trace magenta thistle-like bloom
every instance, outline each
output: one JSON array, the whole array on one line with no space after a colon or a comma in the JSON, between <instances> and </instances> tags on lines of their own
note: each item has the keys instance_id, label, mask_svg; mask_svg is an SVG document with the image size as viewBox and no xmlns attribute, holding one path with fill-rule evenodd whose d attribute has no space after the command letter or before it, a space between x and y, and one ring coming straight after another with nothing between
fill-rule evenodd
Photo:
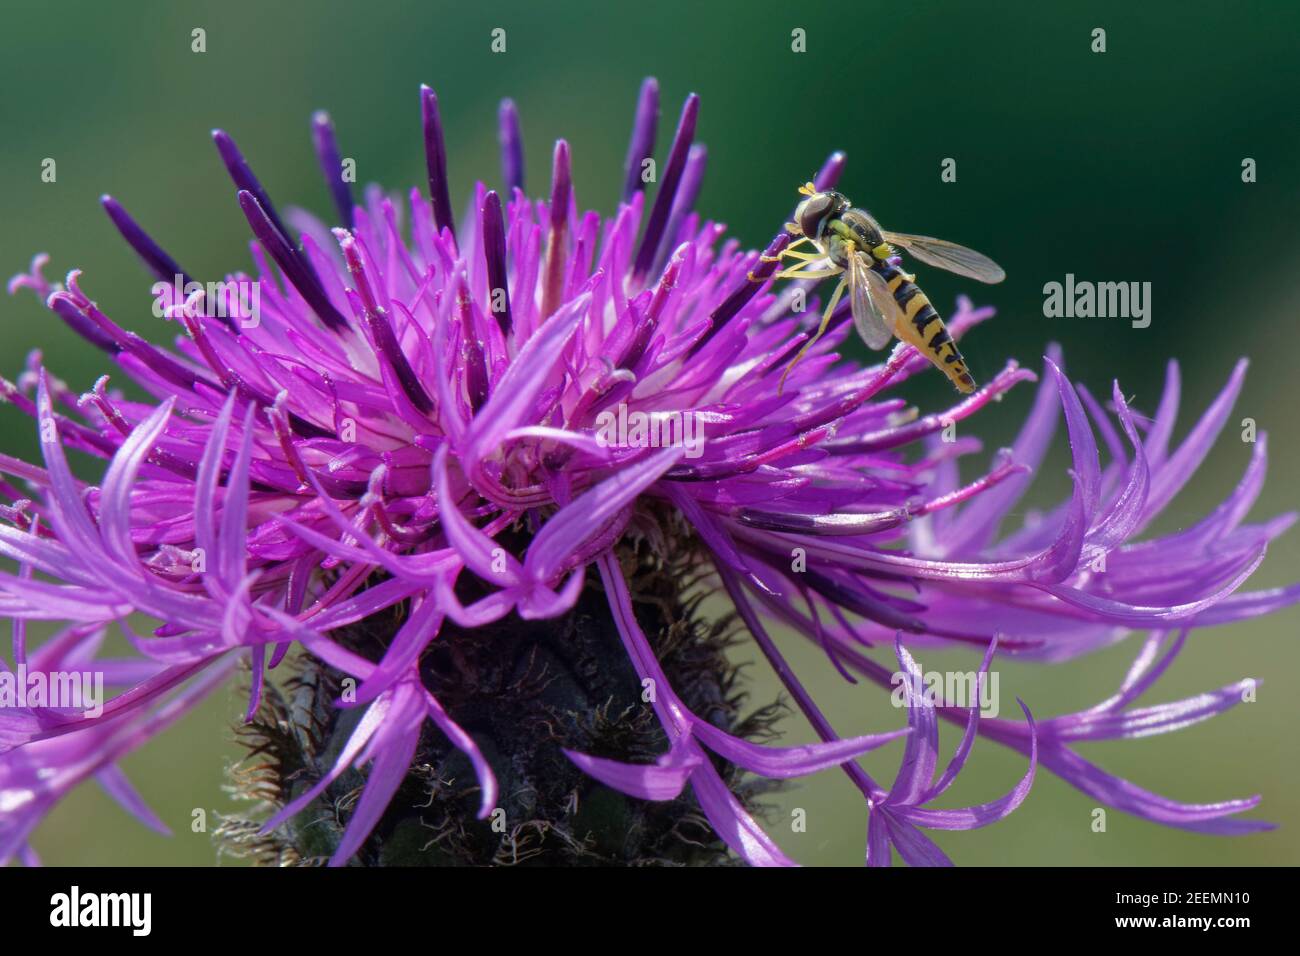
<instances>
[{"instance_id":1,"label":"magenta thistle-like bloom","mask_svg":"<svg viewBox=\"0 0 1300 956\"><path fill-rule=\"evenodd\" d=\"M622 646L659 746L584 747L580 725L638 718L559 707L548 731L587 780L572 805L602 786L647 802L692 799L714 835L749 863L792 862L752 815L731 767L774 780L840 767L868 801L867 862L948 863L922 829L972 829L1000 820L1024 800L1040 766L1113 807L1184 829L1233 834L1268 825L1238 818L1258 797L1190 806L1110 776L1072 751L1075 742L1168 732L1217 714L1241 699L1241 683L1175 704L1132 706L1170 664L1189 630L1265 614L1300 598L1300 588L1239 591L1291 518L1244 524L1264 479L1264 440L1236 491L1203 521L1167 537L1136 540L1204 460L1242 384L1244 362L1178 448L1169 448L1180 396L1175 364L1153 418L1132 414L1116 385L1109 409L1067 380L1053 351L1024 430L987 474L962 482L958 459L979 449L976 439L940 436L1035 374L1011 361L980 390L938 413L919 415L890 390L920 373L945 397L947 387L907 345L865 368L836 354L851 329L845 302L825 336L778 391L781 372L812 331L789 289L771 288L775 262L743 249L694 209L707 158L694 139L700 102L688 97L650 203L640 171L653 152L659 88L643 85L627 157L625 193L614 217L579 211L566 142L556 143L549 198L526 198L519 117L508 100L499 114L504 196L478 183L465 216L453 217L438 97L420 90L428 184L403 200L373 187L354 205L329 117L316 114L311 129L339 226L276 207L227 133L213 135L252 233L253 273L197 283L109 196L103 207L156 280L156 300L183 331L172 350L150 344L101 313L75 270L59 288L43 279L44 255L9 286L31 288L74 330L106 353L155 400L136 403L100 380L79 396L33 359L14 385L0 379L0 394L39 423L44 467L0 455L0 552L14 568L0 573L0 612L13 620L12 668L103 673L117 692L98 715L56 707L0 708L0 859L33 859L26 840L49 806L91 775L146 824L165 830L114 764L227 678L242 659L250 673L249 721L273 691L268 675L296 648L343 683L331 721L351 712L329 761L305 765L262 829L277 833L350 776L364 786L337 807L345 833L326 853L335 865L357 859L426 755L432 727L473 770L479 819L493 816L517 767L498 745L461 646L538 626L559 635L595 605ZM685 595L680 556L729 601L822 743L782 748L748 739L664 664L681 646L662 638L632 575L644 554L666 588ZM982 654L981 683L997 651L1054 663L1121 640L1138 628L1151 632L1118 694L1084 713L1016 720L982 717L976 704L928 698L914 653L930 645L968 645ZM792 632L817 644L846 678L903 687L907 726L840 737L780 651ZM927 807L953 783L979 734L1025 753L1027 774L1003 797L963 810ZM1061 408L1073 457L1071 498L1018 528L1003 527L1047 453ZM901 769L888 789L869 778L855 757L904 736ZM936 780L939 716L965 725L962 743ZM109 462L98 486L75 478L65 448ZM102 660L97 647L109 626L120 628L138 655ZM993 314L962 299L948 326L959 337ZM35 651L27 649L27 620L65 621L67 627ZM845 160L834 154L816 178L819 189L837 181ZM451 671L428 664L443 649L457 662ZM893 648L898 671L867 652ZM574 809L567 839L585 840Z\"/></svg>"}]
</instances>

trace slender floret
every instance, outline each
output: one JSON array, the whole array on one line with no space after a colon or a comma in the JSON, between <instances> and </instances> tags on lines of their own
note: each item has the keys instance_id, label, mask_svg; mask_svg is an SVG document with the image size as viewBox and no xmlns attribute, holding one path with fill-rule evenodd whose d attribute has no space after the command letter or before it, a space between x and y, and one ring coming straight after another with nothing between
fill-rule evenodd
<instances>
[{"instance_id":1,"label":"slender floret","mask_svg":"<svg viewBox=\"0 0 1300 956\"><path fill-rule=\"evenodd\" d=\"M868 366L838 354L851 329L848 302L835 309L829 330L778 389L784 368L809 339L820 310L793 311L802 282L773 288L783 229L762 252L747 251L694 209L708 156L695 139L701 102L688 96L656 177L642 175L654 152L660 88L647 79L636 109L621 200L610 218L580 207L568 143L556 143L546 199L526 197L520 116L508 100L498 115L503 180L475 186L468 209L453 217L445 130L433 90L419 90L428 181L406 195L350 191L332 119L317 112L310 127L332 207L330 221L278 207L228 133L212 134L251 233L251 270L212 283L185 271L112 196L102 206L145 268L158 305L179 332L172 348L149 343L100 310L78 270L51 285L43 254L8 289L29 289L150 397L131 399L104 376L79 395L34 357L0 397L35 421L43 462L0 456L0 613L13 622L0 674L101 673L113 691L100 712L60 705L0 706L0 860L36 860L27 841L46 810L90 776L147 825L165 830L116 765L238 670L248 674L247 723L262 722L284 693L283 669L315 687L337 745L314 750L270 801L263 837L278 840L337 787L361 792L334 804L343 834L320 854L336 865L387 860L375 842L398 829L390 815L418 780L433 800L453 759L473 777L473 814L486 821L518 793L521 762L553 745L558 758L530 782L565 779L563 829L566 854L596 853L578 804L603 788L674 808L673 834L690 820L750 864L791 864L792 856L755 819L751 781L842 771L867 801L867 863L948 864L924 830L982 828L1023 803L1042 768L1108 805L1164 825L1233 834L1269 826L1241 816L1259 797L1187 805L1108 774L1074 752L1078 742L1173 732L1240 702L1248 680L1175 703L1138 706L1196 628L1229 624L1295 603L1300 587L1241 590L1293 516L1245 523L1263 483L1268 445L1261 438L1240 484L1214 512L1169 536L1143 534L1196 472L1226 422L1245 375L1244 361L1179 445L1171 446L1181 391L1175 363L1151 418L1132 412L1116 383L1107 406L1067 379L1059 350L1049 351L1028 421L987 472L962 477L962 460L980 451L971 419L1036 373L1012 361L958 403L922 415L896 393L901 382L923 375L938 403L950 395L924 358L905 344ZM1022 721L924 692L920 658L932 647L967 647L984 689L995 653L1058 665L1137 632L1148 632L1117 695L1084 712L1051 716L1026 693ZM820 742L786 747L759 740L735 713L733 691L698 606L708 593L722 595ZM844 678L842 693L899 689L906 712L895 727L835 729L786 656L790 640L812 641ZM556 677L514 673L498 687L475 655L521 639L561 658L603 629L619 659L589 654L581 693ZM932 809L965 765L978 735L1024 754L1026 773L1004 796L964 809ZM1069 500L1022 523L1012 520L1063 419L1072 457ZM889 743L903 751L892 785L877 784L855 758ZM965 728L947 769L937 775L939 717ZM523 827L513 825L487 855L498 863L525 859ZM962 298L948 326L960 338L993 315ZM831 189L846 165L838 152L822 166L815 187ZM126 658L100 656L101 642L116 630L135 652ZM514 700L547 700L545 716L515 722ZM60 622L54 636L30 648L29 621ZM74 474L69 450L102 460L100 471ZM635 688L620 713L599 681Z\"/></svg>"}]
</instances>

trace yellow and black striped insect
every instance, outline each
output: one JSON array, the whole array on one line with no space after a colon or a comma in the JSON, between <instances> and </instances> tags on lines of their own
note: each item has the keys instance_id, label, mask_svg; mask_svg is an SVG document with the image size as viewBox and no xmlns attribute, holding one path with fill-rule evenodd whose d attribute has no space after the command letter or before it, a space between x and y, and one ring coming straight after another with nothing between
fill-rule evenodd
<instances>
[{"instance_id":1,"label":"yellow and black striped insect","mask_svg":"<svg viewBox=\"0 0 1300 956\"><path fill-rule=\"evenodd\" d=\"M817 280L841 275L814 337L806 343L785 370L779 387L802 357L825 332L847 285L855 328L866 345L876 351L895 337L912 345L947 376L961 394L974 392L976 384L937 311L909 275L892 263L896 245L925 263L989 284L1004 280L1005 272L989 258L966 247L935 238L884 231L867 211L853 207L844 195L831 191L819 191L809 182L798 190L805 197L796 208L794 221L786 224L787 231L798 238L776 257L796 259L799 264L775 273L776 278ZM802 243L812 243L817 253L795 251Z\"/></svg>"}]
</instances>

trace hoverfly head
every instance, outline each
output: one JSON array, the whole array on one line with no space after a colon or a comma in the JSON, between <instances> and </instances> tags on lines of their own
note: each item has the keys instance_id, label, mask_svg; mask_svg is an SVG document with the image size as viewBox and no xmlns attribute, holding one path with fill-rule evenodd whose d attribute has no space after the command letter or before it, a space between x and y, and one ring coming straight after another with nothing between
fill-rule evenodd
<instances>
[{"instance_id":1,"label":"hoverfly head","mask_svg":"<svg viewBox=\"0 0 1300 956\"><path fill-rule=\"evenodd\" d=\"M845 197L835 192L814 192L806 193L808 197L801 202L795 211L795 221L805 236L810 239L816 240L821 237L830 219L844 211L849 205Z\"/></svg>"}]
</instances>

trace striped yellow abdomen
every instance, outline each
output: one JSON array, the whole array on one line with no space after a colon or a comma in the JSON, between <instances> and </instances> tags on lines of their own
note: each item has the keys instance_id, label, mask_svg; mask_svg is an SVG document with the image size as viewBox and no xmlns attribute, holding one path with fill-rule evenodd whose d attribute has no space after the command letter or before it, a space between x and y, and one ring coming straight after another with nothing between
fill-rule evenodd
<instances>
[{"instance_id":1,"label":"striped yellow abdomen","mask_svg":"<svg viewBox=\"0 0 1300 956\"><path fill-rule=\"evenodd\" d=\"M895 318L895 333L898 338L914 346L947 376L960 393L972 393L977 387L965 361L937 312L921 289L894 265L877 261L872 267L885 280L899 311Z\"/></svg>"}]
</instances>

